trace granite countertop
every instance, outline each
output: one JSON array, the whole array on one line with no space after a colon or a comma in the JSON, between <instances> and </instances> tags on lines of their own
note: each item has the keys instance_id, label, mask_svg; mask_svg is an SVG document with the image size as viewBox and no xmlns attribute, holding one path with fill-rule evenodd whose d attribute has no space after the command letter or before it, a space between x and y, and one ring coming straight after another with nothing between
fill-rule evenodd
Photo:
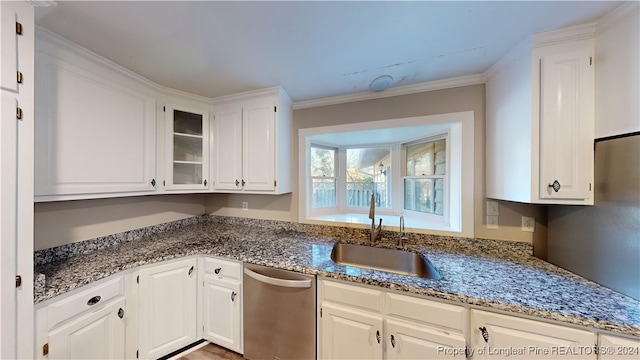
<instances>
[{"instance_id":1,"label":"granite countertop","mask_svg":"<svg viewBox=\"0 0 640 360\"><path fill-rule=\"evenodd\" d=\"M95 242L81 253L71 257L60 253L70 252L69 247L49 249L36 253L34 301L38 303L116 273L143 265L193 255L203 254L371 285L473 305L603 330L640 336L640 302L531 256L531 245L514 242L410 234L404 248L424 254L444 278L437 280L427 279L339 265L330 260L331 247L338 241L356 243L363 242L367 237L366 230L361 229L237 218L204 216L183 225L151 233L136 239L119 239L108 246ZM376 246L395 247L396 233L383 233L383 238Z\"/></svg>"}]
</instances>

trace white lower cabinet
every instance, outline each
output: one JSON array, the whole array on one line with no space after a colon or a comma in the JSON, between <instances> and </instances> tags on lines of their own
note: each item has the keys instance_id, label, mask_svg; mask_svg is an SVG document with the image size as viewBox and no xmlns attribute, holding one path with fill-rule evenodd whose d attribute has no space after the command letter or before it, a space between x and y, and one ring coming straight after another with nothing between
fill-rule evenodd
<instances>
[{"instance_id":1,"label":"white lower cabinet","mask_svg":"<svg viewBox=\"0 0 640 360\"><path fill-rule=\"evenodd\" d=\"M386 292L366 287L355 286L323 279L320 283L320 313L319 330L320 358L325 359L335 358L388 359L414 359L418 358L439 359L464 358L466 346L465 330L467 326L467 310L463 307L435 302L415 297Z\"/></svg>"},{"instance_id":2,"label":"white lower cabinet","mask_svg":"<svg viewBox=\"0 0 640 360\"><path fill-rule=\"evenodd\" d=\"M604 334L599 334L598 345L598 359L604 360L623 359L640 359L640 338L636 338L634 339L615 336Z\"/></svg>"},{"instance_id":3,"label":"white lower cabinet","mask_svg":"<svg viewBox=\"0 0 640 360\"><path fill-rule=\"evenodd\" d=\"M120 275L81 288L64 295L54 301L40 305L36 309L36 346L35 357L39 359L120 359L125 358L125 327L130 318L127 308L124 293L124 276Z\"/></svg>"},{"instance_id":4,"label":"white lower cabinet","mask_svg":"<svg viewBox=\"0 0 640 360\"><path fill-rule=\"evenodd\" d=\"M197 258L190 258L183 260L160 264L140 270L138 274L139 278L138 311L138 325L139 359L157 358L190 344L198 340L196 323L197 307Z\"/></svg>"},{"instance_id":5,"label":"white lower cabinet","mask_svg":"<svg viewBox=\"0 0 640 360\"><path fill-rule=\"evenodd\" d=\"M203 339L239 353L243 353L242 340L242 319L241 315L242 306L241 285L242 263L214 258L203 258L202 304L201 317L202 321Z\"/></svg>"},{"instance_id":6,"label":"white lower cabinet","mask_svg":"<svg viewBox=\"0 0 640 360\"><path fill-rule=\"evenodd\" d=\"M472 343L473 359L500 359L509 358L532 359L597 359L595 348L597 338L593 332L582 330L521 318L478 310L471 310Z\"/></svg>"}]
</instances>

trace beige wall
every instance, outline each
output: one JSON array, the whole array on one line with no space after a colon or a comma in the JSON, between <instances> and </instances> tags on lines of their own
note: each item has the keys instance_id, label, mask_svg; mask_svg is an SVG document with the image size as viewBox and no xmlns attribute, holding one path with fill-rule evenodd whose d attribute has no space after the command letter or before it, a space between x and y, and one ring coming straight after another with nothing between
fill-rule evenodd
<instances>
[{"instance_id":1,"label":"beige wall","mask_svg":"<svg viewBox=\"0 0 640 360\"><path fill-rule=\"evenodd\" d=\"M104 199L41 203L36 203L34 213L34 249L38 250L112 234L204 214L203 196L197 195L157 195L150 196Z\"/></svg>"},{"instance_id":2,"label":"beige wall","mask_svg":"<svg viewBox=\"0 0 640 360\"><path fill-rule=\"evenodd\" d=\"M546 208L532 205L504 202L500 202L499 230L486 230L485 219L485 118L485 90L484 85L469 86L394 97L296 110L293 114L292 182L294 186L293 193L281 196L257 195L217 194L207 195L205 199L206 212L212 214L279 220L298 221L298 193L297 189L298 179L298 130L306 128L409 117L474 110L475 118L475 168L474 181L475 195L474 208L475 216L474 227L475 237L532 242L535 234L521 231L521 216L533 216L542 221L536 225L536 237L546 237ZM249 202L249 211L243 211L241 205L243 201Z\"/></svg>"}]
</instances>

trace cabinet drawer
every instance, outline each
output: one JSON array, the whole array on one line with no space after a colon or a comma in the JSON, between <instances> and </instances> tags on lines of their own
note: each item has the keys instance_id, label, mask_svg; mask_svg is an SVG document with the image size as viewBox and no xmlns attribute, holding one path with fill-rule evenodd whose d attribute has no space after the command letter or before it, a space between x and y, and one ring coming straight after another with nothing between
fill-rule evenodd
<instances>
[{"instance_id":1,"label":"cabinet drawer","mask_svg":"<svg viewBox=\"0 0 640 360\"><path fill-rule=\"evenodd\" d=\"M387 293L386 307L385 311L387 316L394 316L435 325L439 327L445 327L458 330L462 332L466 329L467 323L466 309L464 307L431 301L415 297L402 295L393 293Z\"/></svg>"},{"instance_id":2,"label":"cabinet drawer","mask_svg":"<svg viewBox=\"0 0 640 360\"><path fill-rule=\"evenodd\" d=\"M365 309L379 313L382 308L382 302L384 293L381 291L362 287L349 285L337 282L323 280L325 281L321 281L322 300L325 301L327 300Z\"/></svg>"},{"instance_id":3,"label":"cabinet drawer","mask_svg":"<svg viewBox=\"0 0 640 360\"><path fill-rule=\"evenodd\" d=\"M61 323L92 308L99 309L104 304L117 297L124 295L124 276L117 277L96 285L91 285L85 286L86 289L81 291L62 300L55 302L47 307L48 319L48 331L57 326Z\"/></svg>"},{"instance_id":4,"label":"cabinet drawer","mask_svg":"<svg viewBox=\"0 0 640 360\"><path fill-rule=\"evenodd\" d=\"M225 260L217 258L204 258L204 274L212 274L219 278L223 278L234 279L240 281L242 277L242 263L237 261Z\"/></svg>"}]
</instances>

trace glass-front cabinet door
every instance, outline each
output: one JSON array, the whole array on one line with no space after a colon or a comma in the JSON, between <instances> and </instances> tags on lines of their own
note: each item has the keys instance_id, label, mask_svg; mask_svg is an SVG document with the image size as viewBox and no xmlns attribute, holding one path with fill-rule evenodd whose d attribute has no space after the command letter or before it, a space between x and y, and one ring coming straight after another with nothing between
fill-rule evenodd
<instances>
[{"instance_id":1,"label":"glass-front cabinet door","mask_svg":"<svg viewBox=\"0 0 640 360\"><path fill-rule=\"evenodd\" d=\"M190 109L168 104L165 108L166 120L166 130L165 134L167 143L166 152L167 163L165 168L166 180L165 186L167 190L204 190L209 188L207 176L209 172L208 164L209 160L208 151L209 137L209 111L202 109Z\"/></svg>"}]
</instances>

